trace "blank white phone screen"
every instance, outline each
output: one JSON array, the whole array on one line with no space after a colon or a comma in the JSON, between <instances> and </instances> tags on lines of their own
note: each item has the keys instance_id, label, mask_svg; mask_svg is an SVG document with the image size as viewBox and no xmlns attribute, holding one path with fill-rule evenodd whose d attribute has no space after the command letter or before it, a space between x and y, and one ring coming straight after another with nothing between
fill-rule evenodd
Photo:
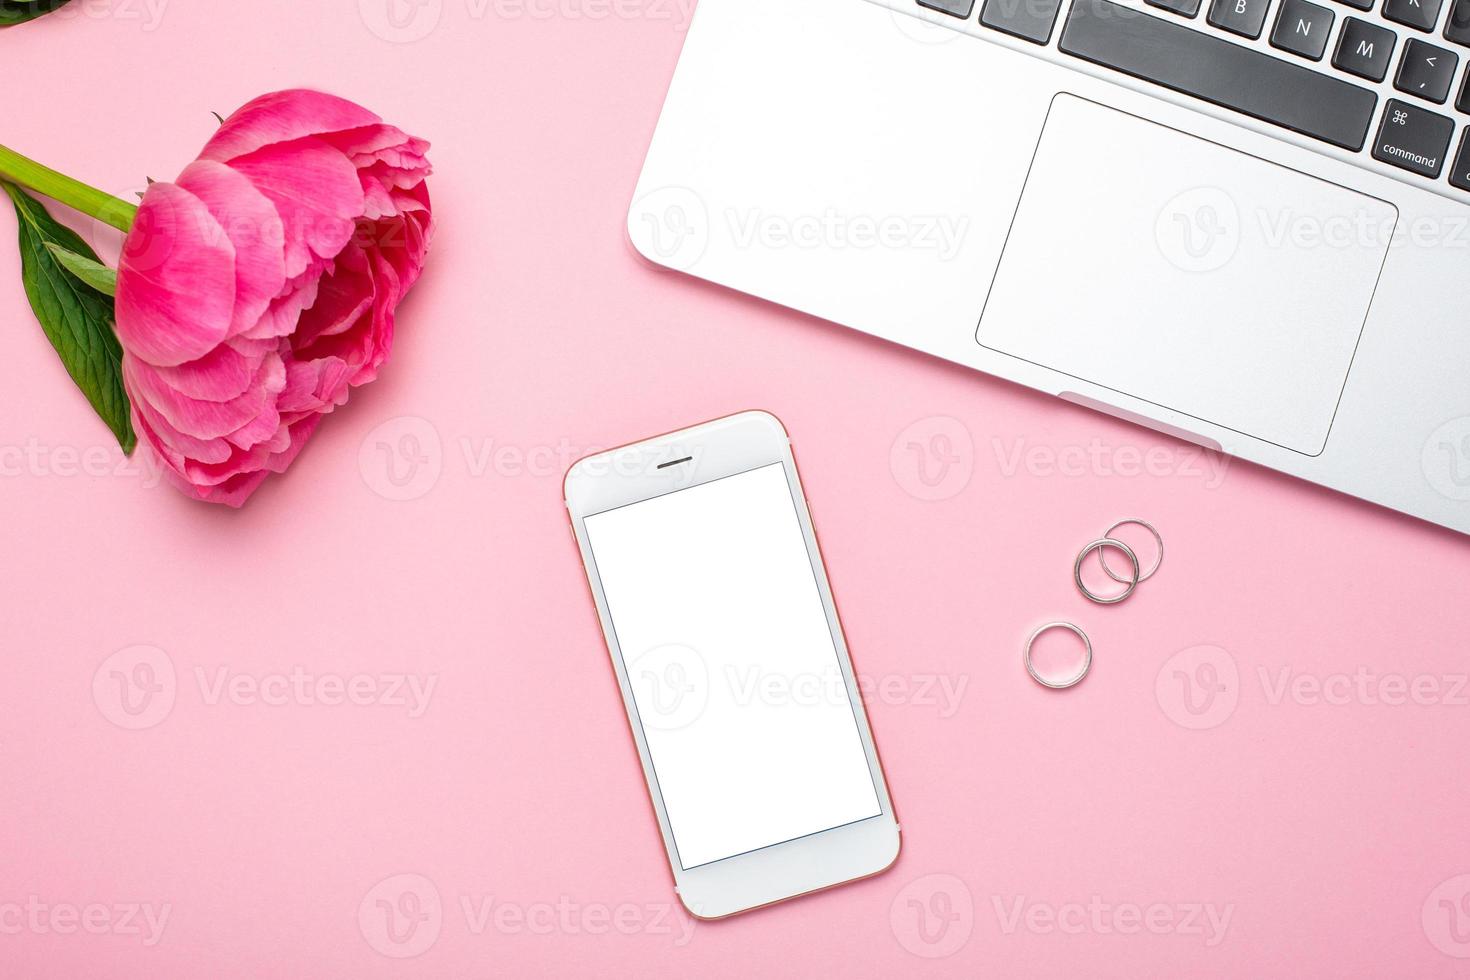
<instances>
[{"instance_id":1,"label":"blank white phone screen","mask_svg":"<svg viewBox=\"0 0 1470 980\"><path fill-rule=\"evenodd\" d=\"M782 462L587 516L584 523L643 732L682 868L688 869L880 815L880 805L811 563Z\"/></svg>"}]
</instances>

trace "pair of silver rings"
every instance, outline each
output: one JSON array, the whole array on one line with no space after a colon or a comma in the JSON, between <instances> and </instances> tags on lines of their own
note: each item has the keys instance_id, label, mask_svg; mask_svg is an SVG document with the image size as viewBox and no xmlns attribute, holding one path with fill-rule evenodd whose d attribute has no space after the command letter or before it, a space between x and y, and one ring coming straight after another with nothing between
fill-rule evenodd
<instances>
[{"instance_id":1,"label":"pair of silver rings","mask_svg":"<svg viewBox=\"0 0 1470 980\"><path fill-rule=\"evenodd\" d=\"M1161 535L1153 525L1141 519L1129 518L1117 522L1108 528L1102 537L1088 543L1077 556L1074 565L1074 582L1082 595L1093 602L1106 605L1119 603L1131 596L1139 584L1149 579L1158 571L1163 559L1164 543ZM1090 672L1093 656L1091 640L1080 627L1070 622L1056 621L1039 626L1027 639L1024 650L1024 664L1029 675L1040 685L1055 690L1067 689L1081 682ZM1081 640L1084 650L1083 662L1074 676L1061 680L1049 679L1036 670L1031 652L1037 639L1046 633L1058 629L1070 631ZM1147 571L1143 571L1137 554L1128 544L1110 535L1130 523L1144 528L1154 537L1159 551L1155 560ZM1101 594L1088 587L1081 576L1085 559L1096 552L1101 566L1110 579L1125 586L1122 592L1112 595ZM1130 564L1131 575L1122 575L1108 565L1106 555L1108 549L1120 551Z\"/></svg>"},{"instance_id":2,"label":"pair of silver rings","mask_svg":"<svg viewBox=\"0 0 1470 980\"><path fill-rule=\"evenodd\" d=\"M1152 577L1161 565L1164 553L1164 543L1161 535L1152 524L1138 518L1128 518L1115 523L1107 529L1102 537L1088 543L1077 556L1074 563L1074 581L1081 595L1098 604L1115 604L1123 601L1132 595L1138 585ZM1157 544L1158 553L1152 566L1145 572L1141 571L1141 565L1137 554L1128 544L1111 536L1116 530L1131 524L1144 528L1153 536ZM1094 552L1098 555L1099 563L1110 579L1124 585L1124 590L1111 596L1096 592L1083 581L1082 570L1085 560ZM1131 569L1131 575L1121 575L1108 564L1106 554L1109 549L1120 551L1127 560Z\"/></svg>"}]
</instances>

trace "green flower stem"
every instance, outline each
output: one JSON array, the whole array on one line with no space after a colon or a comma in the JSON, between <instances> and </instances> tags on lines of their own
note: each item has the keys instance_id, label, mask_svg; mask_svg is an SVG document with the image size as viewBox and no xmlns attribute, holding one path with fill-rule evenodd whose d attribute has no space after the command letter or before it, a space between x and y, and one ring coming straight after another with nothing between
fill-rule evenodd
<instances>
[{"instance_id":1,"label":"green flower stem","mask_svg":"<svg viewBox=\"0 0 1470 980\"><path fill-rule=\"evenodd\" d=\"M103 192L44 166L0 144L0 178L16 183L126 232L131 228L137 211L137 206Z\"/></svg>"}]
</instances>

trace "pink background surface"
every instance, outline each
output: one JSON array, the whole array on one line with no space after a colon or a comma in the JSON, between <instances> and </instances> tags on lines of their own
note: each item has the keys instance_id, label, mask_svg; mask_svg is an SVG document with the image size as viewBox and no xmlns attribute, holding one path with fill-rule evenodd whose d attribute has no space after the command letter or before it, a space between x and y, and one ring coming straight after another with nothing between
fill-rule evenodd
<instances>
[{"instance_id":1,"label":"pink background surface","mask_svg":"<svg viewBox=\"0 0 1470 980\"><path fill-rule=\"evenodd\" d=\"M121 458L48 347L22 296L10 215L0 216L0 511L3 515L0 624L7 673L0 713L0 974L16 977L969 976L1466 976L1470 963L1470 790L1466 775L1470 543L1453 534L1187 446L814 320L644 266L626 246L620 223L684 33L683 0L430 0L404 9L439 19L421 40L384 28L384 0L226 3L78 0L69 13L0 35L8 88L0 140L119 194L178 172L224 113L263 91L304 84L347 95L433 143L439 237L424 280L402 312L394 362L325 424L301 459L238 514L189 502ZM868 704L906 835L901 861L884 877L725 922L690 924L675 900L559 495L561 469L584 452L752 406L776 412L792 432L859 670L877 686ZM1070 560L1083 542L1130 514L1151 518L1169 540L1164 570L1120 608L1091 607L1070 587ZM1021 670L1020 645L1032 627L1059 616L1080 622L1097 646L1093 677L1064 695L1042 691ZM949 475L930 493L908 445L941 448L950 437ZM289 684L299 674L388 702L327 704ZM153 669L154 700L118 700L139 658ZM393 677L435 684L421 712L399 703ZM78 224L109 250L117 236Z\"/></svg>"}]
</instances>

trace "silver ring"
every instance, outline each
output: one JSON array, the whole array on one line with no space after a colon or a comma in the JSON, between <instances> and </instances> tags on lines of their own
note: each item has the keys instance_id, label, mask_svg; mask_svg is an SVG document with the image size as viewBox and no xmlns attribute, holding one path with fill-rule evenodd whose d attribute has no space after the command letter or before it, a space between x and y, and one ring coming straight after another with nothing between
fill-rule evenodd
<instances>
[{"instance_id":1,"label":"silver ring","mask_svg":"<svg viewBox=\"0 0 1470 980\"><path fill-rule=\"evenodd\" d=\"M1164 541L1158 530L1150 523L1141 519L1130 518L1116 522L1105 531L1104 537L1111 537L1114 531L1126 525L1133 524L1144 528L1149 531L1156 541L1158 548L1158 555L1152 567L1138 578L1139 583L1146 581L1156 573L1161 565L1164 552ZM1111 569L1108 565L1105 558L1105 551L1100 549L1098 553L1100 562L1105 572L1115 581L1125 584L1127 580Z\"/></svg>"},{"instance_id":2,"label":"silver ring","mask_svg":"<svg viewBox=\"0 0 1470 980\"><path fill-rule=\"evenodd\" d=\"M1074 581L1082 595L1094 602L1101 604L1114 604L1122 601L1129 597L1137 587L1139 580L1140 566L1137 556L1127 544L1116 539L1104 537L1091 542L1078 554L1074 564ZM1123 592L1115 596L1104 596L1090 590L1084 583L1081 570L1086 557L1094 551L1100 552L1107 548L1115 548L1123 552L1133 566L1133 578L1131 582L1119 579L1127 586Z\"/></svg>"},{"instance_id":3,"label":"silver ring","mask_svg":"<svg viewBox=\"0 0 1470 980\"><path fill-rule=\"evenodd\" d=\"M1090 672L1092 660L1092 648L1090 640L1083 630L1071 623L1058 621L1045 624L1034 631L1027 640L1024 651L1024 664L1031 677L1038 683L1050 689L1059 690L1070 688L1081 682ZM1044 633L1053 629L1066 629L1077 635L1083 642L1085 654L1084 662L1078 673L1068 680L1057 682L1049 680L1040 675L1035 668L1032 658L1032 648L1035 641Z\"/></svg>"}]
</instances>

